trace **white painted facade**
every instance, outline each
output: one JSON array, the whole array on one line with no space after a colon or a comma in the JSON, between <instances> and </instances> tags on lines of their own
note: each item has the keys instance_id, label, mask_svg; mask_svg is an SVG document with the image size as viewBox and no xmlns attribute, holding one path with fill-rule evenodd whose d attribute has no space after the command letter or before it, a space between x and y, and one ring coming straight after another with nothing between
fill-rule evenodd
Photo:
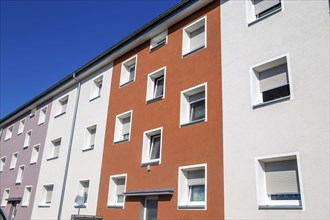
<instances>
[{"instance_id":1,"label":"white painted facade","mask_svg":"<svg viewBox=\"0 0 330 220\"><path fill-rule=\"evenodd\" d=\"M263 19L250 24L251 18L249 7L250 1L232 1L221 2L222 71L224 151L225 219L329 219L329 86L329 1L298 1L282 0L282 9ZM297 159L300 182L302 209L258 209L260 188L257 178L257 158L270 157L277 155L297 155ZM291 93L290 98L254 108L252 96L253 92L251 76L251 68L266 61L283 56L287 57L289 81Z\"/></svg>"},{"instance_id":2,"label":"white painted facade","mask_svg":"<svg viewBox=\"0 0 330 220\"><path fill-rule=\"evenodd\" d=\"M78 190L78 186L79 180L89 180L88 201L86 207L79 210L79 213L83 215L95 215L98 195L98 191L101 169L101 165L105 133L105 128L112 75L112 64L109 64L94 72L83 79L78 78L81 84L75 124L69 165L65 187L63 187L63 183L66 167L71 134L77 97L78 88L77 84L54 97L46 140L44 153L42 157L42 161L38 184L36 188L36 198L33 209L32 215L32 219L57 219L58 217L62 190L65 190L61 215L61 219L70 219L72 214L78 214L78 210L75 206L75 201ZM93 149L83 150L87 128L93 125L97 125L95 137L95 143ZM53 184L53 191L50 205L40 205L42 200L43 192L43 185ZM51 159L47 159L52 146L52 141L61 138L61 143L58 158ZM57 112L58 100L69 95L66 113L56 117ZM94 80L101 76L103 76L102 86L100 96L91 95Z\"/></svg>"}]
</instances>

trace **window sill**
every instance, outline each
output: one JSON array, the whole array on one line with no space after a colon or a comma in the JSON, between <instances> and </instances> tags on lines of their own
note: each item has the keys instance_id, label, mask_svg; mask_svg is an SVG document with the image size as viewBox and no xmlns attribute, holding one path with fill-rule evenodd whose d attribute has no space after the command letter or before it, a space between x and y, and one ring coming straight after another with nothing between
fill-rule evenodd
<instances>
[{"instance_id":1,"label":"window sill","mask_svg":"<svg viewBox=\"0 0 330 220\"><path fill-rule=\"evenodd\" d=\"M280 8L279 8L273 11L268 14L263 16L263 17L255 19L255 20L248 22L248 27L254 25L255 23L259 23L258 22L263 20L274 14L278 13L278 12L282 11L282 7Z\"/></svg>"},{"instance_id":2,"label":"window sill","mask_svg":"<svg viewBox=\"0 0 330 220\"><path fill-rule=\"evenodd\" d=\"M195 124L203 122L205 122L205 118L197 120L191 122L185 123L180 125L180 127L184 127Z\"/></svg>"},{"instance_id":3,"label":"window sill","mask_svg":"<svg viewBox=\"0 0 330 220\"><path fill-rule=\"evenodd\" d=\"M118 143L128 142L129 140L130 139L126 139L122 140L114 141L114 144L120 144Z\"/></svg>"},{"instance_id":4,"label":"window sill","mask_svg":"<svg viewBox=\"0 0 330 220\"><path fill-rule=\"evenodd\" d=\"M146 101L146 104L150 104L154 102L156 102L163 99L163 96L158 96L160 97L153 98L149 100Z\"/></svg>"},{"instance_id":5,"label":"window sill","mask_svg":"<svg viewBox=\"0 0 330 220\"><path fill-rule=\"evenodd\" d=\"M42 122L40 123L36 124L39 126L44 124L46 122Z\"/></svg>"},{"instance_id":6,"label":"window sill","mask_svg":"<svg viewBox=\"0 0 330 220\"><path fill-rule=\"evenodd\" d=\"M253 105L252 108L254 109L265 106L273 104L279 102L287 100L290 100L291 98L291 96L288 96L280 98L265 102Z\"/></svg>"},{"instance_id":7,"label":"window sill","mask_svg":"<svg viewBox=\"0 0 330 220\"><path fill-rule=\"evenodd\" d=\"M57 118L61 116L62 115L66 114L66 112L62 112L62 113L55 115L54 118Z\"/></svg>"},{"instance_id":8,"label":"window sill","mask_svg":"<svg viewBox=\"0 0 330 220\"><path fill-rule=\"evenodd\" d=\"M29 206L27 205L21 205L21 207L26 208Z\"/></svg>"},{"instance_id":9,"label":"window sill","mask_svg":"<svg viewBox=\"0 0 330 220\"><path fill-rule=\"evenodd\" d=\"M193 50L182 55L182 58L184 58L196 52L205 48L206 48L205 45L203 45Z\"/></svg>"},{"instance_id":10,"label":"window sill","mask_svg":"<svg viewBox=\"0 0 330 220\"><path fill-rule=\"evenodd\" d=\"M149 165L159 165L160 164L160 160L156 160L152 161L148 161L144 162L141 163L141 167L145 167Z\"/></svg>"},{"instance_id":11,"label":"window sill","mask_svg":"<svg viewBox=\"0 0 330 220\"><path fill-rule=\"evenodd\" d=\"M275 209L289 209L302 210L302 206L300 205L259 205L258 208L260 210Z\"/></svg>"},{"instance_id":12,"label":"window sill","mask_svg":"<svg viewBox=\"0 0 330 220\"><path fill-rule=\"evenodd\" d=\"M17 182L16 181L15 186L21 185L21 182Z\"/></svg>"},{"instance_id":13,"label":"window sill","mask_svg":"<svg viewBox=\"0 0 330 220\"><path fill-rule=\"evenodd\" d=\"M90 148L86 148L82 149L82 152L90 151L94 149L94 147L88 147Z\"/></svg>"},{"instance_id":14,"label":"window sill","mask_svg":"<svg viewBox=\"0 0 330 220\"><path fill-rule=\"evenodd\" d=\"M112 208L123 209L123 205L107 205L108 208Z\"/></svg>"},{"instance_id":15,"label":"window sill","mask_svg":"<svg viewBox=\"0 0 330 220\"><path fill-rule=\"evenodd\" d=\"M24 149L28 148L28 146L23 146L23 150Z\"/></svg>"},{"instance_id":16,"label":"window sill","mask_svg":"<svg viewBox=\"0 0 330 220\"><path fill-rule=\"evenodd\" d=\"M92 98L91 97L89 101L91 102L101 97L101 95L97 95L99 96L96 96Z\"/></svg>"},{"instance_id":17,"label":"window sill","mask_svg":"<svg viewBox=\"0 0 330 220\"><path fill-rule=\"evenodd\" d=\"M21 133L17 133L17 136L21 135L23 132L19 132Z\"/></svg>"},{"instance_id":18,"label":"window sill","mask_svg":"<svg viewBox=\"0 0 330 220\"><path fill-rule=\"evenodd\" d=\"M38 207L42 207L46 208L51 206L51 204L39 204Z\"/></svg>"},{"instance_id":19,"label":"window sill","mask_svg":"<svg viewBox=\"0 0 330 220\"><path fill-rule=\"evenodd\" d=\"M130 80L130 81L124 83L119 86L121 88L133 82L134 82L134 80Z\"/></svg>"},{"instance_id":20,"label":"window sill","mask_svg":"<svg viewBox=\"0 0 330 220\"><path fill-rule=\"evenodd\" d=\"M203 210L207 209L205 207L205 205L180 205L179 204L178 209L187 210Z\"/></svg>"},{"instance_id":21,"label":"window sill","mask_svg":"<svg viewBox=\"0 0 330 220\"><path fill-rule=\"evenodd\" d=\"M73 206L76 208L87 208L87 204L78 205L76 204Z\"/></svg>"},{"instance_id":22,"label":"window sill","mask_svg":"<svg viewBox=\"0 0 330 220\"><path fill-rule=\"evenodd\" d=\"M30 165L33 165L37 163L36 161L34 162L30 162Z\"/></svg>"},{"instance_id":23,"label":"window sill","mask_svg":"<svg viewBox=\"0 0 330 220\"><path fill-rule=\"evenodd\" d=\"M7 141L11 139L12 138L8 138L3 141Z\"/></svg>"},{"instance_id":24,"label":"window sill","mask_svg":"<svg viewBox=\"0 0 330 220\"><path fill-rule=\"evenodd\" d=\"M165 43L160 44L149 49L149 51L150 53L166 45L166 42L163 42Z\"/></svg>"},{"instance_id":25,"label":"window sill","mask_svg":"<svg viewBox=\"0 0 330 220\"><path fill-rule=\"evenodd\" d=\"M45 159L48 161L53 160L60 158L57 156L55 157Z\"/></svg>"},{"instance_id":26,"label":"window sill","mask_svg":"<svg viewBox=\"0 0 330 220\"><path fill-rule=\"evenodd\" d=\"M9 168L9 170L14 170L15 168L16 167L13 167Z\"/></svg>"}]
</instances>

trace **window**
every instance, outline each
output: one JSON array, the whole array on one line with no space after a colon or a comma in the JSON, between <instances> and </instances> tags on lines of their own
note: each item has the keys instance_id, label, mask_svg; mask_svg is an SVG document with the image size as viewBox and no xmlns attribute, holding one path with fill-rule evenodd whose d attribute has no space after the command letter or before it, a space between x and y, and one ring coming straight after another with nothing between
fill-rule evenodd
<instances>
[{"instance_id":1,"label":"window","mask_svg":"<svg viewBox=\"0 0 330 220\"><path fill-rule=\"evenodd\" d=\"M149 74L147 78L147 103L156 100L161 99L164 97L165 91L165 75L166 67L164 67L154 72Z\"/></svg>"},{"instance_id":2,"label":"window","mask_svg":"<svg viewBox=\"0 0 330 220\"><path fill-rule=\"evenodd\" d=\"M132 115L132 111L130 111L116 116L115 132L114 137L114 143L117 143L125 141L129 141L130 137L131 123Z\"/></svg>"},{"instance_id":3,"label":"window","mask_svg":"<svg viewBox=\"0 0 330 220\"><path fill-rule=\"evenodd\" d=\"M30 164L34 164L37 163L39 155L40 145L40 144L33 146L31 157L30 162Z\"/></svg>"},{"instance_id":4,"label":"window","mask_svg":"<svg viewBox=\"0 0 330 220\"><path fill-rule=\"evenodd\" d=\"M33 108L30 112L29 118L30 117L31 118L35 116L36 108Z\"/></svg>"},{"instance_id":5,"label":"window","mask_svg":"<svg viewBox=\"0 0 330 220\"><path fill-rule=\"evenodd\" d=\"M144 202L143 219L146 220L157 220L158 204L158 197L156 196L148 196L150 197L146 197Z\"/></svg>"},{"instance_id":6,"label":"window","mask_svg":"<svg viewBox=\"0 0 330 220\"><path fill-rule=\"evenodd\" d=\"M205 83L189 89L182 92L181 93L180 123L181 125L182 126L198 122L206 121L207 117L207 84Z\"/></svg>"},{"instance_id":7,"label":"window","mask_svg":"<svg viewBox=\"0 0 330 220\"><path fill-rule=\"evenodd\" d=\"M48 160L58 158L59 156L60 148L61 144L61 140L63 139L60 138L58 138L52 141L51 142L49 155Z\"/></svg>"},{"instance_id":8,"label":"window","mask_svg":"<svg viewBox=\"0 0 330 220\"><path fill-rule=\"evenodd\" d=\"M5 164L6 160L6 157L1 157L0 160L0 171L1 173L4 169Z\"/></svg>"},{"instance_id":9,"label":"window","mask_svg":"<svg viewBox=\"0 0 330 220\"><path fill-rule=\"evenodd\" d=\"M48 184L50 185L43 185L42 193L41 198L41 204L40 202L39 206L48 207L51 205L52 196L53 192L54 186L53 184Z\"/></svg>"},{"instance_id":10,"label":"window","mask_svg":"<svg viewBox=\"0 0 330 220\"><path fill-rule=\"evenodd\" d=\"M185 56L191 53L206 47L206 17L203 17L187 27L186 26L183 30L183 49L182 53L184 57Z\"/></svg>"},{"instance_id":11,"label":"window","mask_svg":"<svg viewBox=\"0 0 330 220\"><path fill-rule=\"evenodd\" d=\"M27 148L30 144L31 140L32 132L31 130L27 132L26 133L25 139L24 143L23 148Z\"/></svg>"},{"instance_id":12,"label":"window","mask_svg":"<svg viewBox=\"0 0 330 220\"><path fill-rule=\"evenodd\" d=\"M256 162L257 168L258 194L259 209L276 208L286 208L301 209L302 207L301 191L300 180L300 175L298 169L297 156L295 153L290 155L276 156L272 157L258 158Z\"/></svg>"},{"instance_id":13,"label":"window","mask_svg":"<svg viewBox=\"0 0 330 220\"><path fill-rule=\"evenodd\" d=\"M251 68L252 82L252 102L253 106L257 106L264 103L270 103L281 100L286 99L290 97L290 89L288 73L287 57L281 57L281 58L273 60Z\"/></svg>"},{"instance_id":14,"label":"window","mask_svg":"<svg viewBox=\"0 0 330 220\"><path fill-rule=\"evenodd\" d=\"M248 22L250 23L254 23L254 21L256 21L266 17L277 12L282 10L282 5L281 0L250 0L246 2L248 3L247 4Z\"/></svg>"},{"instance_id":15,"label":"window","mask_svg":"<svg viewBox=\"0 0 330 220\"><path fill-rule=\"evenodd\" d=\"M25 165L23 165L19 167L17 176L16 180L16 184L21 184L23 179L25 169Z\"/></svg>"},{"instance_id":16,"label":"window","mask_svg":"<svg viewBox=\"0 0 330 220\"><path fill-rule=\"evenodd\" d=\"M13 153L10 165L10 169L15 169L17 161L18 156L18 152L14 153Z\"/></svg>"},{"instance_id":17,"label":"window","mask_svg":"<svg viewBox=\"0 0 330 220\"><path fill-rule=\"evenodd\" d=\"M83 150L92 149L94 148L95 143L95 139L97 126L95 125L88 127L86 130L84 141L84 145Z\"/></svg>"},{"instance_id":18,"label":"window","mask_svg":"<svg viewBox=\"0 0 330 220\"><path fill-rule=\"evenodd\" d=\"M31 196L32 186L26 186L24 190L24 192L22 200L22 204L21 206L25 207L29 206L29 204Z\"/></svg>"},{"instance_id":19,"label":"window","mask_svg":"<svg viewBox=\"0 0 330 220\"><path fill-rule=\"evenodd\" d=\"M10 189L5 189L3 195L1 202L1 207L5 207L6 206L8 201L7 200L9 197Z\"/></svg>"},{"instance_id":20,"label":"window","mask_svg":"<svg viewBox=\"0 0 330 220\"><path fill-rule=\"evenodd\" d=\"M13 130L13 125L9 127L8 127L6 131L5 140L9 140L12 136Z\"/></svg>"},{"instance_id":21,"label":"window","mask_svg":"<svg viewBox=\"0 0 330 220\"><path fill-rule=\"evenodd\" d=\"M151 164L159 164L161 159L161 155L162 137L162 128L158 128L148 131L144 132L143 146L142 155L142 165Z\"/></svg>"},{"instance_id":22,"label":"window","mask_svg":"<svg viewBox=\"0 0 330 220\"><path fill-rule=\"evenodd\" d=\"M87 205L88 194L89 186L89 180L81 180L83 181L79 181L78 186L78 190L74 205L78 207L86 207Z\"/></svg>"},{"instance_id":23,"label":"window","mask_svg":"<svg viewBox=\"0 0 330 220\"><path fill-rule=\"evenodd\" d=\"M22 119L19 123L18 134L17 132L18 135L23 133L25 124L25 119Z\"/></svg>"},{"instance_id":24,"label":"window","mask_svg":"<svg viewBox=\"0 0 330 220\"><path fill-rule=\"evenodd\" d=\"M108 200L108 207L123 207L124 205L125 198L123 193L126 191L126 182L127 176L126 174L123 174L119 175L115 175L110 177L109 191Z\"/></svg>"},{"instance_id":25,"label":"window","mask_svg":"<svg viewBox=\"0 0 330 220\"><path fill-rule=\"evenodd\" d=\"M120 82L120 86L122 86L126 84L135 80L137 61L137 56L135 56L124 62L122 64L121 71Z\"/></svg>"},{"instance_id":26,"label":"window","mask_svg":"<svg viewBox=\"0 0 330 220\"><path fill-rule=\"evenodd\" d=\"M91 100L95 99L101 96L102 86L103 80L103 76L101 76L93 80L92 85L90 97L90 101Z\"/></svg>"},{"instance_id":27,"label":"window","mask_svg":"<svg viewBox=\"0 0 330 220\"><path fill-rule=\"evenodd\" d=\"M206 197L207 193L206 180L207 179L206 174L206 163L201 165L195 165L191 166L179 167L179 176L178 199L178 203L179 209L206 209L206 201L207 201Z\"/></svg>"},{"instance_id":28,"label":"window","mask_svg":"<svg viewBox=\"0 0 330 220\"><path fill-rule=\"evenodd\" d=\"M44 123L46 118L47 108L48 107L45 107L41 109L40 112L38 121L38 125L40 125Z\"/></svg>"},{"instance_id":29,"label":"window","mask_svg":"<svg viewBox=\"0 0 330 220\"><path fill-rule=\"evenodd\" d=\"M55 117L59 116L66 113L67 109L68 100L69 96L68 95L58 100L56 113Z\"/></svg>"},{"instance_id":30,"label":"window","mask_svg":"<svg viewBox=\"0 0 330 220\"><path fill-rule=\"evenodd\" d=\"M167 44L167 39L168 31L166 30L162 32L161 33L154 37L150 40L150 51L152 51L166 44Z\"/></svg>"}]
</instances>

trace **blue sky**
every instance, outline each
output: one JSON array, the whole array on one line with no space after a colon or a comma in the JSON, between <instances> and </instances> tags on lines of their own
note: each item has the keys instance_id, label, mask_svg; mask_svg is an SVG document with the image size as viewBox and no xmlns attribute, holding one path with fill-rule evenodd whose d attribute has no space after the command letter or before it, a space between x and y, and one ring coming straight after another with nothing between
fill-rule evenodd
<instances>
[{"instance_id":1,"label":"blue sky","mask_svg":"<svg viewBox=\"0 0 330 220\"><path fill-rule=\"evenodd\" d=\"M134 31L176 4L181 0L70 0L38 0L34 1L24 0L0 0L0 26L1 30L0 35L0 75L0 118L2 118L68 75Z\"/></svg>"}]
</instances>

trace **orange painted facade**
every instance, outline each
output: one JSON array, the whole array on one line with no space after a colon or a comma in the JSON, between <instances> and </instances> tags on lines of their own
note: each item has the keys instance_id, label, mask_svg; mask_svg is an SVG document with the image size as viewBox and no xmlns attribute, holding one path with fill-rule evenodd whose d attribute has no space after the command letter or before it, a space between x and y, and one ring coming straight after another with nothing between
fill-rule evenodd
<instances>
[{"instance_id":1,"label":"orange painted facade","mask_svg":"<svg viewBox=\"0 0 330 220\"><path fill-rule=\"evenodd\" d=\"M135 190L169 188L174 188L174 195L159 196L157 219L224 219L223 168L222 109L220 47L220 8L219 1L215 1L172 26L168 30L168 41L166 45L152 52L149 51L150 42L148 41L116 60L114 63L107 122L106 135L103 157L97 214L105 219L139 219L141 197L126 197L124 208L107 208L110 175L127 174L126 185L126 191ZM178 209L178 167L199 164L207 164L207 210L184 210ZM180 127L180 92L193 87L207 82L207 121ZM182 58L182 29L205 15L207 19L206 29L207 33L207 47ZM143 138L144 132L159 127L163 128L162 138L161 163L157 165L152 165L149 172L146 167L141 165ZM152 103L146 104L147 74L166 66L165 95L164 99ZM114 144L114 132L116 115L126 112L132 110L130 141ZM122 62L137 54L136 76L135 81L121 87L119 85Z\"/></svg>"}]
</instances>

